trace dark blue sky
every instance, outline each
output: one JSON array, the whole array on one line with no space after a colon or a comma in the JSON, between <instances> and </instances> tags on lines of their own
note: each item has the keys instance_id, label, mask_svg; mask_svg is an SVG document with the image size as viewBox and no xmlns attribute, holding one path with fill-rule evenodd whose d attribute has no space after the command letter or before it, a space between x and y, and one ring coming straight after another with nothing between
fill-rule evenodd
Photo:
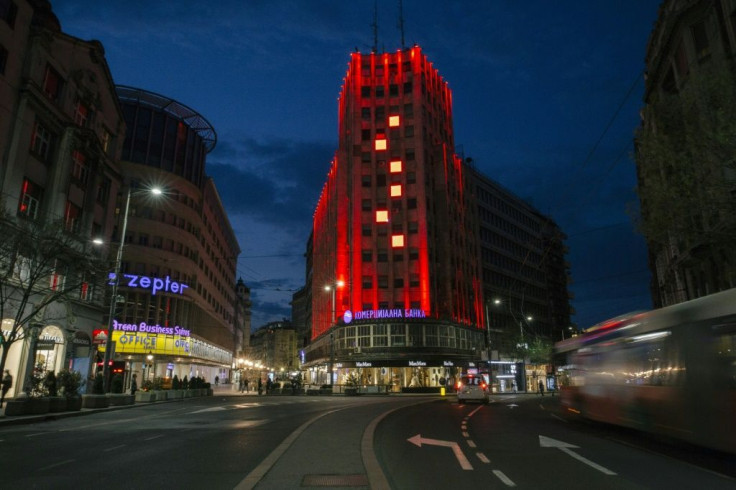
<instances>
[{"instance_id":1,"label":"dark blue sky","mask_svg":"<svg viewBox=\"0 0 736 490\"><path fill-rule=\"evenodd\" d=\"M630 310L651 308L645 244L632 223L638 206L632 142L642 104L644 59L648 38L657 15L659 0L588 0L575 2L403 0L405 45L419 44L453 90L455 134L458 152L472 158L479 169L557 221L568 237L575 313L572 320L582 328ZM64 32L77 37L102 41L114 81L169 96L201 113L216 128L218 145L208 157L207 173L213 176L242 249L237 272L253 290L253 326L290 316L291 293L304 284L304 253L314 208L337 144L337 100L351 51L369 52L373 43L373 0L336 1L262 0L175 1L117 0L51 0ZM398 1L378 1L378 50L394 51L399 48Z\"/></svg>"}]
</instances>

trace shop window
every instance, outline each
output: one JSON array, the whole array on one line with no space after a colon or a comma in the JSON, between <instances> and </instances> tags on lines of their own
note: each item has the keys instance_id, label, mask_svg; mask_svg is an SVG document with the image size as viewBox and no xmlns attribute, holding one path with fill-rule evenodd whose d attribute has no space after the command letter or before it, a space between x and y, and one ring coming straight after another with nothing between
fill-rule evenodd
<instances>
[{"instance_id":1,"label":"shop window","mask_svg":"<svg viewBox=\"0 0 736 490\"><path fill-rule=\"evenodd\" d=\"M37 218L40 207L43 194L43 188L39 186L27 179L24 179L22 187L19 205L18 214L33 219Z\"/></svg>"}]
</instances>

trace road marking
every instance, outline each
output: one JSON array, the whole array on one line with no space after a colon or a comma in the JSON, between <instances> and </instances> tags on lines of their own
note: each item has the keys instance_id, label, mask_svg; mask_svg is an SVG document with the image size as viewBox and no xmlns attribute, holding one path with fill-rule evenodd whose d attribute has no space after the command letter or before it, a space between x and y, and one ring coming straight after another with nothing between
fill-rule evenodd
<instances>
[{"instance_id":1,"label":"road marking","mask_svg":"<svg viewBox=\"0 0 736 490\"><path fill-rule=\"evenodd\" d=\"M516 486L514 482L509 478L500 470L493 470L494 475L500 479L504 484L510 487L514 487Z\"/></svg>"},{"instance_id":2,"label":"road marking","mask_svg":"<svg viewBox=\"0 0 736 490\"><path fill-rule=\"evenodd\" d=\"M509 408L514 409L512 408L516 408L519 406L516 404L512 404L514 403L507 405Z\"/></svg>"},{"instance_id":3,"label":"road marking","mask_svg":"<svg viewBox=\"0 0 736 490\"><path fill-rule=\"evenodd\" d=\"M158 434L160 435L157 435L144 439L144 441L148 441L153 440L158 438L163 437L163 434Z\"/></svg>"},{"instance_id":4,"label":"road marking","mask_svg":"<svg viewBox=\"0 0 736 490\"><path fill-rule=\"evenodd\" d=\"M467 426L466 424L462 424L461 426L461 430L467 430Z\"/></svg>"},{"instance_id":5,"label":"road marking","mask_svg":"<svg viewBox=\"0 0 736 490\"><path fill-rule=\"evenodd\" d=\"M567 423L569 423L568 421L561 417L555 414L551 414L552 417L560 421Z\"/></svg>"},{"instance_id":6,"label":"road marking","mask_svg":"<svg viewBox=\"0 0 736 490\"><path fill-rule=\"evenodd\" d=\"M477 447L473 440L469 439L466 440L468 441L466 441L469 447L474 448L476 448Z\"/></svg>"},{"instance_id":7,"label":"road marking","mask_svg":"<svg viewBox=\"0 0 736 490\"><path fill-rule=\"evenodd\" d=\"M478 406L478 407L468 414L468 417L471 417L483 407L483 405Z\"/></svg>"},{"instance_id":8,"label":"road marking","mask_svg":"<svg viewBox=\"0 0 736 490\"><path fill-rule=\"evenodd\" d=\"M463 437L467 438L471 437L469 435L469 432L465 431L462 432Z\"/></svg>"},{"instance_id":9,"label":"road marking","mask_svg":"<svg viewBox=\"0 0 736 490\"><path fill-rule=\"evenodd\" d=\"M557 448L576 459L607 475L616 475L616 473L572 451L573 448L577 448L580 446L577 446L540 435L539 438L540 447L550 447Z\"/></svg>"},{"instance_id":10,"label":"road marking","mask_svg":"<svg viewBox=\"0 0 736 490\"><path fill-rule=\"evenodd\" d=\"M124 444L120 445L108 448L103 451L105 452L109 452L126 446L127 445Z\"/></svg>"},{"instance_id":11,"label":"road marking","mask_svg":"<svg viewBox=\"0 0 736 490\"><path fill-rule=\"evenodd\" d=\"M213 407L211 408L202 409L195 411L190 412L187 414L192 414L208 412L224 411L228 409L224 407Z\"/></svg>"},{"instance_id":12,"label":"road marking","mask_svg":"<svg viewBox=\"0 0 736 490\"><path fill-rule=\"evenodd\" d=\"M484 454L484 453L479 452L475 455L484 463L490 463L490 461Z\"/></svg>"},{"instance_id":13,"label":"road marking","mask_svg":"<svg viewBox=\"0 0 736 490\"><path fill-rule=\"evenodd\" d=\"M453 441L446 441L426 438L422 438L420 434L406 440L420 447L424 444L427 445L433 445L451 448L463 470L473 470L472 466L457 443Z\"/></svg>"},{"instance_id":14,"label":"road marking","mask_svg":"<svg viewBox=\"0 0 736 490\"><path fill-rule=\"evenodd\" d=\"M40 432L42 433L38 433L30 434L26 435L26 437L33 437L41 435L51 434L53 432Z\"/></svg>"},{"instance_id":15,"label":"road marking","mask_svg":"<svg viewBox=\"0 0 736 490\"><path fill-rule=\"evenodd\" d=\"M73 462L76 460L70 459L72 460L67 460L52 464L41 468L36 471L43 471L59 466L68 464Z\"/></svg>"}]
</instances>

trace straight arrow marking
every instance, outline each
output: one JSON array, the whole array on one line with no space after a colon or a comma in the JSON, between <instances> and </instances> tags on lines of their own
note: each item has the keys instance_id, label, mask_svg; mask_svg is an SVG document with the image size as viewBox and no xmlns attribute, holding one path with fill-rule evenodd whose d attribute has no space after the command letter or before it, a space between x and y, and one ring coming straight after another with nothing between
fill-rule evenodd
<instances>
[{"instance_id":1,"label":"straight arrow marking","mask_svg":"<svg viewBox=\"0 0 736 490\"><path fill-rule=\"evenodd\" d=\"M573 448L578 448L578 446L568 443L540 435L539 438L540 447L551 447L559 449L569 455L578 460L607 475L616 475L616 473L572 451Z\"/></svg>"},{"instance_id":2,"label":"straight arrow marking","mask_svg":"<svg viewBox=\"0 0 736 490\"><path fill-rule=\"evenodd\" d=\"M447 447L451 448L463 470L473 470L473 468L469 461L465 456L457 442L431 439L427 438L422 438L420 434L406 440L419 447L423 444L428 445L433 445Z\"/></svg>"}]
</instances>

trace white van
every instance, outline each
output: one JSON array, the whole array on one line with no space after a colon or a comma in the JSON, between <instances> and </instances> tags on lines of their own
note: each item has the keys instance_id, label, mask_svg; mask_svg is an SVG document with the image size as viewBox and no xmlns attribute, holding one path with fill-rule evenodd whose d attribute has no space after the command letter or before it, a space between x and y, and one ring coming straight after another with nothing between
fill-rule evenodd
<instances>
[{"instance_id":1,"label":"white van","mask_svg":"<svg viewBox=\"0 0 736 490\"><path fill-rule=\"evenodd\" d=\"M482 403L489 403L488 385L483 377L478 375L467 374L462 376L456 384L456 387L458 403L462 404L468 401L476 401Z\"/></svg>"}]
</instances>

